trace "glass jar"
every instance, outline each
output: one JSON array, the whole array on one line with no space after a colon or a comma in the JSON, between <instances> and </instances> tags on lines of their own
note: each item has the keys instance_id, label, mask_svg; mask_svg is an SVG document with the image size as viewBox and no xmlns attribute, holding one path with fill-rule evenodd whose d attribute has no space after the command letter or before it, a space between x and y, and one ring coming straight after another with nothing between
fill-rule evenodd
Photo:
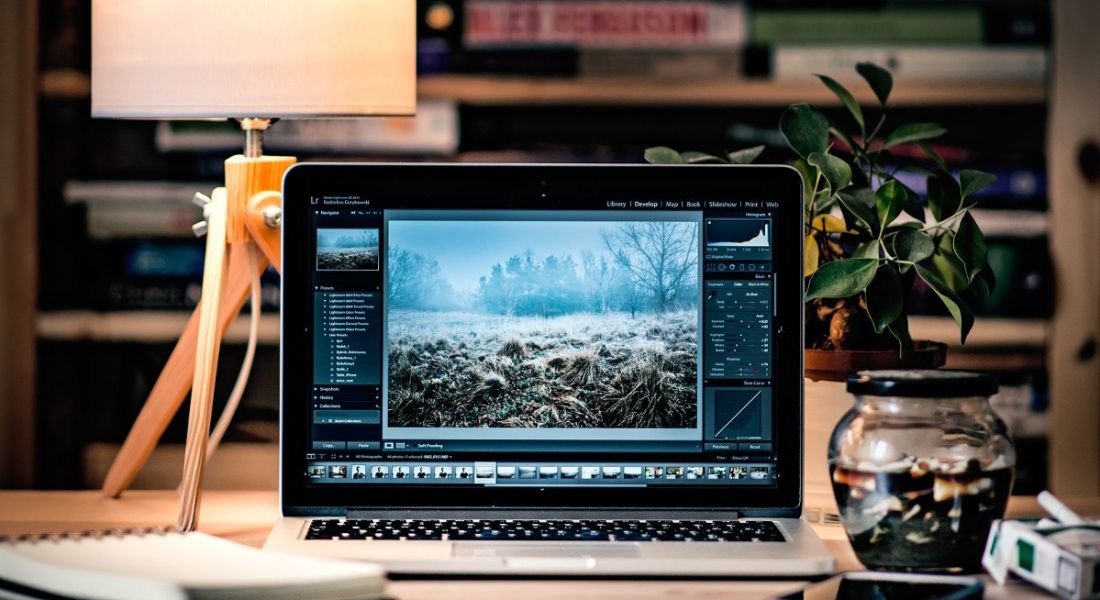
<instances>
[{"instance_id":1,"label":"glass jar","mask_svg":"<svg viewBox=\"0 0 1100 600\"><path fill-rule=\"evenodd\" d=\"M1011 491L1016 462L1015 448L1004 423L993 411L988 400L997 390L997 380L991 375L947 370L919 370L915 371L866 371L848 378L847 390L855 396L855 405L837 424L830 441L829 464L834 492L846 532L857 557L867 568L929 572L971 572L980 570L980 561L991 522L1003 516Z\"/></svg>"}]
</instances>

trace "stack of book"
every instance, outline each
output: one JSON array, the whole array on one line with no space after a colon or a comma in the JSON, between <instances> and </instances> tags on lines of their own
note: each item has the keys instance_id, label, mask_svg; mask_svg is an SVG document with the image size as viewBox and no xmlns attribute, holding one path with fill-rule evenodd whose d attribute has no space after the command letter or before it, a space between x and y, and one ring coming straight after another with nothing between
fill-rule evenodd
<instances>
[{"instance_id":1,"label":"stack of book","mask_svg":"<svg viewBox=\"0 0 1100 600\"><path fill-rule=\"evenodd\" d=\"M965 83L995 82L1042 83L1047 73L1049 33L1049 8L1040 0L1001 2L983 0L940 2L933 0L901 0L889 2L857 3L850 9L822 9L817 2L772 2L751 12L751 42L762 55L749 72L781 81L802 80L816 73L848 77L857 62L871 61L891 69L898 80Z\"/></svg>"},{"instance_id":2,"label":"stack of book","mask_svg":"<svg viewBox=\"0 0 1100 600\"><path fill-rule=\"evenodd\" d=\"M872 61L891 68L899 79L910 81L1042 83L1047 73L1050 21L1047 0L968 0L952 2L933 0L855 0L825 8L822 3L805 0L469 0L459 5L451 0L446 9L463 16L449 20L437 30L429 29L421 35L422 49L435 49L428 72L446 71L530 75L593 76L628 76L693 79L756 77L800 81L815 73L848 75L857 61ZM444 2L424 2L425 22L431 23L430 13Z\"/></svg>"}]
</instances>

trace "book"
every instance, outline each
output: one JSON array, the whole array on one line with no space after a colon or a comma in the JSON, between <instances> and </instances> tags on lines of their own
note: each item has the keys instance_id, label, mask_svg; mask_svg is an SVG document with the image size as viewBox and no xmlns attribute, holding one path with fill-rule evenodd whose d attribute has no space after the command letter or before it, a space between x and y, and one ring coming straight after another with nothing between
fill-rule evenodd
<instances>
[{"instance_id":1,"label":"book","mask_svg":"<svg viewBox=\"0 0 1100 600\"><path fill-rule=\"evenodd\" d=\"M0 589L19 593L24 597L53 597L128 600L171 600L189 598L275 599L284 598L345 599L382 597L385 576L379 566L366 563L298 556L262 551L201 533L166 533L147 529L134 534L118 535L99 533L42 537L0 543Z\"/></svg>"},{"instance_id":2,"label":"book","mask_svg":"<svg viewBox=\"0 0 1100 600\"><path fill-rule=\"evenodd\" d=\"M202 219L201 210L191 202L196 192L208 193L220 184L209 182L128 181L67 181L63 189L63 196L66 204L84 204L88 236L92 239L99 240L132 237L182 237L193 238L192 225Z\"/></svg>"},{"instance_id":3,"label":"book","mask_svg":"<svg viewBox=\"0 0 1100 600\"><path fill-rule=\"evenodd\" d=\"M981 10L975 6L943 6L932 8L895 8L879 10L842 10L758 10L752 12L750 34L752 44L775 45L883 44L898 45L921 45L982 44L984 39L984 24Z\"/></svg>"},{"instance_id":4,"label":"book","mask_svg":"<svg viewBox=\"0 0 1100 600\"><path fill-rule=\"evenodd\" d=\"M726 48L642 48L638 49L586 49L580 51L577 72L582 77L645 77L661 80L704 80L737 78L741 73L741 54L739 50Z\"/></svg>"},{"instance_id":5,"label":"book","mask_svg":"<svg viewBox=\"0 0 1100 600\"><path fill-rule=\"evenodd\" d=\"M415 117L384 117L361 119L314 119L281 121L265 132L264 147L272 151L352 153L386 153L406 155L449 155L457 151L459 140L458 110L455 103L448 101L418 101ZM161 121L156 127L156 149L161 152L213 152L240 151L243 136L238 126L223 122L181 121Z\"/></svg>"},{"instance_id":6,"label":"book","mask_svg":"<svg viewBox=\"0 0 1100 600\"><path fill-rule=\"evenodd\" d=\"M843 81L853 81L856 63L872 62L890 69L896 80L969 83L974 82L998 82L1041 83L1045 81L1048 68L1048 50L1038 46L946 47L896 46L800 46L778 46L771 49L771 77L778 81L803 81L816 74L826 74Z\"/></svg>"},{"instance_id":7,"label":"book","mask_svg":"<svg viewBox=\"0 0 1100 600\"><path fill-rule=\"evenodd\" d=\"M743 2L694 0L665 1L645 0L612 2L593 0L469 0L465 6L464 47L512 46L639 47L739 47L746 42L746 11Z\"/></svg>"}]
</instances>

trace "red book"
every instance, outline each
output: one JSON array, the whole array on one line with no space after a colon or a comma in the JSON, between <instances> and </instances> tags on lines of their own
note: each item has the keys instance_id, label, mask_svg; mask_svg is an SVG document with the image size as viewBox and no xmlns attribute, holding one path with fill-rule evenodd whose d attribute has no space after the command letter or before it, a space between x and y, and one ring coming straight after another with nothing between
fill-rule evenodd
<instances>
[{"instance_id":1,"label":"red book","mask_svg":"<svg viewBox=\"0 0 1100 600\"><path fill-rule=\"evenodd\" d=\"M673 1L637 1L633 2L574 0L472 0L466 4L465 43L466 47L572 46L584 48L627 47L741 47L746 41L745 8L741 2Z\"/></svg>"}]
</instances>

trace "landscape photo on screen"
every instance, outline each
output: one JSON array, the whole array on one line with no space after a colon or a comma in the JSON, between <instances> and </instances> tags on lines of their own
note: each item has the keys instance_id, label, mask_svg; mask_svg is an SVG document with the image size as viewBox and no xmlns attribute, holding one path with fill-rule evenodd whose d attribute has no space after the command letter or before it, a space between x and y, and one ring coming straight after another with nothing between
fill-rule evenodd
<instances>
[{"instance_id":1,"label":"landscape photo on screen","mask_svg":"<svg viewBox=\"0 0 1100 600\"><path fill-rule=\"evenodd\" d=\"M508 428L695 428L698 422L697 388L699 284L699 224L694 221L522 221L514 220L470 221L390 220L387 232L387 247L388 427Z\"/></svg>"},{"instance_id":2,"label":"landscape photo on screen","mask_svg":"<svg viewBox=\"0 0 1100 600\"><path fill-rule=\"evenodd\" d=\"M346 271L379 270L379 230L375 228L318 228L317 233L317 269Z\"/></svg>"}]
</instances>

